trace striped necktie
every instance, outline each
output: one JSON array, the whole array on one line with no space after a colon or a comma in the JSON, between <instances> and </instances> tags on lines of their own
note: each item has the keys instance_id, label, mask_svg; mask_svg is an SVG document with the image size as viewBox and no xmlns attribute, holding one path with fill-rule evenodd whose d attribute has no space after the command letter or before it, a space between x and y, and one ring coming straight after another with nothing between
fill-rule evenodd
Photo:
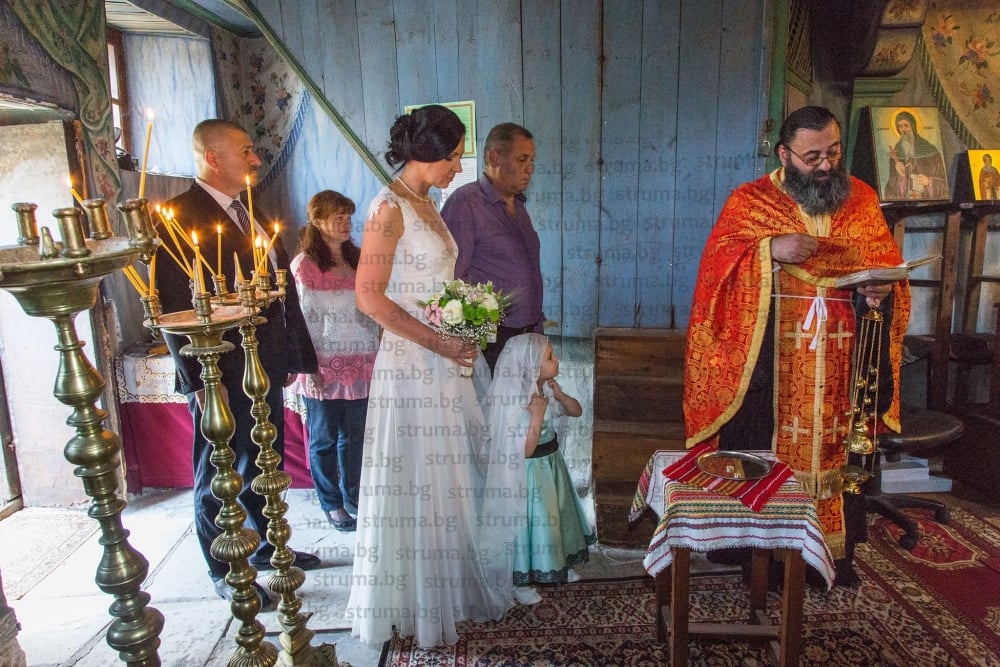
<instances>
[{"instance_id":1,"label":"striped necktie","mask_svg":"<svg viewBox=\"0 0 1000 667\"><path fill-rule=\"evenodd\" d=\"M249 233L251 226L249 215L245 207L240 200L234 199L229 206L236 214L238 225L245 236Z\"/></svg>"}]
</instances>

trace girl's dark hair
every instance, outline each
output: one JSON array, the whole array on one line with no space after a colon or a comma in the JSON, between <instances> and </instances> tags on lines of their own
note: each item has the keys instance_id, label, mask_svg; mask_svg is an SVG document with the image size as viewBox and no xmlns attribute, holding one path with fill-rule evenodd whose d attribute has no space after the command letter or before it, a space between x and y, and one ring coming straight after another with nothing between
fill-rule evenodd
<instances>
[{"instance_id":1,"label":"girl's dark hair","mask_svg":"<svg viewBox=\"0 0 1000 667\"><path fill-rule=\"evenodd\" d=\"M333 214L353 214L356 209L355 204L350 198L331 190L325 190L313 195L307 206L307 223L300 233L300 250L313 260L321 271L325 273L337 265L331 252L319 229L315 226L314 221L322 220ZM343 258L353 269L357 269L360 250L349 237L341 246Z\"/></svg>"},{"instance_id":2,"label":"girl's dark hair","mask_svg":"<svg viewBox=\"0 0 1000 667\"><path fill-rule=\"evenodd\" d=\"M453 111L440 105L428 105L414 110L397 118L390 130L390 138L385 156L386 162L393 167L400 166L411 160L422 162L434 162L447 158L465 135L465 126Z\"/></svg>"}]
</instances>

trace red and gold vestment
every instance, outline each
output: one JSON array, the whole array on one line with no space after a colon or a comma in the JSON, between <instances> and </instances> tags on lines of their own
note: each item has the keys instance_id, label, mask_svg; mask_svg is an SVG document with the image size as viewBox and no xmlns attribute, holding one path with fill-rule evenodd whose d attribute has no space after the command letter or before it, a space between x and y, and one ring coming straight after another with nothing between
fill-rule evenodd
<instances>
[{"instance_id":1,"label":"red and gold vestment","mask_svg":"<svg viewBox=\"0 0 1000 667\"><path fill-rule=\"evenodd\" d=\"M720 428L732 418L741 405L759 355L770 310L774 312L773 452L788 465L816 500L819 516L834 558L843 558L845 549L840 467L847 461L844 440L849 425L851 361L855 328L854 289L835 289L834 279L867 268L896 266L903 261L879 206L877 195L869 186L852 177L850 199L833 215L809 216L781 188L783 172L779 170L738 188L730 195L706 244L695 289L687 339L684 398L687 446L717 439ZM890 331L890 358L893 370L893 397L882 422L890 429L899 431L899 370L910 305L908 285L895 283ZM820 248L809 260L794 265L775 262L770 255L770 238L791 232L817 236Z\"/></svg>"}]
</instances>

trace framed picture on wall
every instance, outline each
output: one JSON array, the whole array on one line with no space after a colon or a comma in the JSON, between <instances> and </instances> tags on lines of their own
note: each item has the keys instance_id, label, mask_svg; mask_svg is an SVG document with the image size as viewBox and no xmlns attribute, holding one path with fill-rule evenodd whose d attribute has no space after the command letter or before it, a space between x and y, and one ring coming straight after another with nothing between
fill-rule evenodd
<instances>
[{"instance_id":1,"label":"framed picture on wall","mask_svg":"<svg viewBox=\"0 0 1000 667\"><path fill-rule=\"evenodd\" d=\"M968 161L975 201L1000 201L1000 170L995 163L1000 162L1000 148L996 149L974 150L968 150Z\"/></svg>"},{"instance_id":2,"label":"framed picture on wall","mask_svg":"<svg viewBox=\"0 0 1000 667\"><path fill-rule=\"evenodd\" d=\"M877 190L883 202L924 200L929 201L950 199L950 190L942 145L940 119L937 109L933 107L870 107L874 162L877 176Z\"/></svg>"}]
</instances>

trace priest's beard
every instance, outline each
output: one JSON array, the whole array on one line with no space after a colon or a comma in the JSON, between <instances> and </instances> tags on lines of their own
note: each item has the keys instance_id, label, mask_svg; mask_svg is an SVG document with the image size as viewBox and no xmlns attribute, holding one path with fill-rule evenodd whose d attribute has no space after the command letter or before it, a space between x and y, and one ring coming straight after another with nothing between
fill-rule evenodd
<instances>
[{"instance_id":1,"label":"priest's beard","mask_svg":"<svg viewBox=\"0 0 1000 667\"><path fill-rule=\"evenodd\" d=\"M846 202L850 195L850 179L841 162L826 172L815 170L808 174L798 169L789 161L784 170L784 186L789 195L798 203L807 214L812 215L832 214Z\"/></svg>"}]
</instances>

